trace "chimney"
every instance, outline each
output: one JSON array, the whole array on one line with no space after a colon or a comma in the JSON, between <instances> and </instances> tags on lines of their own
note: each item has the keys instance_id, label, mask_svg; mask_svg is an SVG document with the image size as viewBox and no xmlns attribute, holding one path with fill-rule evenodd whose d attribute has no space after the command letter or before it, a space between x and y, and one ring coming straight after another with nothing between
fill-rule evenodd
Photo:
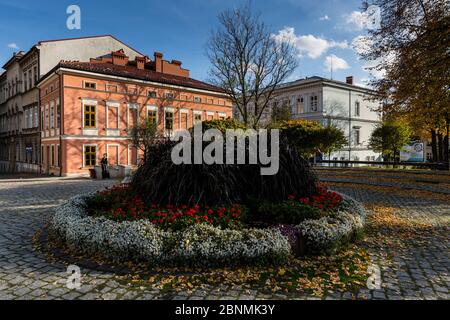
<instances>
[{"instance_id":1,"label":"chimney","mask_svg":"<svg viewBox=\"0 0 450 320\"><path fill-rule=\"evenodd\" d=\"M137 55L135 59L136 63L137 69L143 70L145 69L145 65L146 59L145 57L138 57Z\"/></svg>"},{"instance_id":2,"label":"chimney","mask_svg":"<svg viewBox=\"0 0 450 320\"><path fill-rule=\"evenodd\" d=\"M172 59L171 64L175 65L179 67L181 67L182 63L181 61L177 60L173 60Z\"/></svg>"},{"instance_id":3,"label":"chimney","mask_svg":"<svg viewBox=\"0 0 450 320\"><path fill-rule=\"evenodd\" d=\"M346 77L346 83L350 85L353 85L353 76L350 76Z\"/></svg>"},{"instance_id":4,"label":"chimney","mask_svg":"<svg viewBox=\"0 0 450 320\"><path fill-rule=\"evenodd\" d=\"M154 52L155 70L157 72L162 72L163 70L162 66L162 62L163 54L158 52Z\"/></svg>"},{"instance_id":5,"label":"chimney","mask_svg":"<svg viewBox=\"0 0 450 320\"><path fill-rule=\"evenodd\" d=\"M121 50L120 50L113 52L112 53L112 62L114 65L118 65L123 66L127 65L129 59L124 52L122 48Z\"/></svg>"}]
</instances>

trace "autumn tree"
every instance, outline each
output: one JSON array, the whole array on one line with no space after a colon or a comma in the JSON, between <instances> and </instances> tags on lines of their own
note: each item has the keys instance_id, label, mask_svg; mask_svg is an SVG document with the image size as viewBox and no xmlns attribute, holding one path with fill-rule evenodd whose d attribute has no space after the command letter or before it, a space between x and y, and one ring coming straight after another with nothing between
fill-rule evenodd
<instances>
[{"instance_id":1,"label":"autumn tree","mask_svg":"<svg viewBox=\"0 0 450 320\"><path fill-rule=\"evenodd\" d=\"M386 114L408 121L412 127L418 130L425 129L427 138L431 138L434 161L448 161L449 139L450 99L450 57L449 53L450 43L450 2L446 0L427 1L423 0L370 0L363 3L364 10L371 5L377 5L381 10L381 27L368 31L368 36L363 39L361 47L366 48L361 53L362 57L372 63L372 69L385 73L383 78L372 81L372 85L378 93L378 97L386 101L382 111Z\"/></svg>"},{"instance_id":2,"label":"autumn tree","mask_svg":"<svg viewBox=\"0 0 450 320\"><path fill-rule=\"evenodd\" d=\"M253 12L249 4L236 9L230 9L223 12L218 17L220 25L218 29L212 32L207 47L207 54L212 66L210 70L211 80L214 84L222 88L230 97L245 125L254 127L258 125L271 100L278 85L285 81L298 65L297 55L293 46L288 40L284 41L277 40L268 27L262 20L259 14Z\"/></svg>"},{"instance_id":3,"label":"autumn tree","mask_svg":"<svg viewBox=\"0 0 450 320\"><path fill-rule=\"evenodd\" d=\"M408 126L398 122L390 121L386 121L376 127L371 136L369 143L369 147L375 151L383 154L384 158L388 161L398 161L400 156L400 151L410 142L411 136L411 131Z\"/></svg>"}]
</instances>

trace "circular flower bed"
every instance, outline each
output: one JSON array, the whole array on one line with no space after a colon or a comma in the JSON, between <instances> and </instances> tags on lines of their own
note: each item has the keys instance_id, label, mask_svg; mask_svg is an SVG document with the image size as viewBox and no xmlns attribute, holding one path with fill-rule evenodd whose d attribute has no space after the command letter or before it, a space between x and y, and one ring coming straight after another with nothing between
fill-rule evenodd
<instances>
[{"instance_id":1,"label":"circular flower bed","mask_svg":"<svg viewBox=\"0 0 450 320\"><path fill-rule=\"evenodd\" d=\"M353 240L364 227L365 212L362 206L355 200L322 187L317 187L318 193L309 197L299 197L292 195L283 203L255 203L245 206L237 204L224 207L194 206L176 206L167 205L161 208L154 204L145 204L137 193L129 186L124 185L98 193L76 197L58 207L50 225L52 232L70 248L84 254L102 256L115 262L143 262L153 266L187 266L198 267L252 265L271 265L284 264L293 254L297 254L302 246L305 253L332 253Z\"/></svg>"}]
</instances>

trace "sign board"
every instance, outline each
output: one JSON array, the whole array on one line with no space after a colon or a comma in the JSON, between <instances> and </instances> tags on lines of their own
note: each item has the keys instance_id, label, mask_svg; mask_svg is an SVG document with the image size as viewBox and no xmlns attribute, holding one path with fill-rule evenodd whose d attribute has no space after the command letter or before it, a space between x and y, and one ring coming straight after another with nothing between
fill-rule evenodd
<instances>
[{"instance_id":1,"label":"sign board","mask_svg":"<svg viewBox=\"0 0 450 320\"><path fill-rule=\"evenodd\" d=\"M411 142L411 143L404 147L402 151L400 153L400 161L405 162L423 162L425 161L424 152L424 143L420 142Z\"/></svg>"}]
</instances>

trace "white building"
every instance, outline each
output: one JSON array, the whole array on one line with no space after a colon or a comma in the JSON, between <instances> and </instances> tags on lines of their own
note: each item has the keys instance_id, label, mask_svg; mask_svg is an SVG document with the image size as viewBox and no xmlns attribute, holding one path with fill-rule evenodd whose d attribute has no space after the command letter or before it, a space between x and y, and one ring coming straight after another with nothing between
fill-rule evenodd
<instances>
[{"instance_id":1,"label":"white building","mask_svg":"<svg viewBox=\"0 0 450 320\"><path fill-rule=\"evenodd\" d=\"M373 151L368 146L369 140L375 127L381 121L381 116L376 110L380 105L380 101L369 100L373 97L373 92L369 89L353 85L353 77L347 77L346 82L337 81L315 76L283 84L276 91L274 102L270 106L290 105L294 119L303 119L321 122L324 125L333 125L342 129L347 137L349 145L340 150L329 155L323 154L323 160L381 161L381 154ZM266 110L265 118L271 114L271 110Z\"/></svg>"}]
</instances>

